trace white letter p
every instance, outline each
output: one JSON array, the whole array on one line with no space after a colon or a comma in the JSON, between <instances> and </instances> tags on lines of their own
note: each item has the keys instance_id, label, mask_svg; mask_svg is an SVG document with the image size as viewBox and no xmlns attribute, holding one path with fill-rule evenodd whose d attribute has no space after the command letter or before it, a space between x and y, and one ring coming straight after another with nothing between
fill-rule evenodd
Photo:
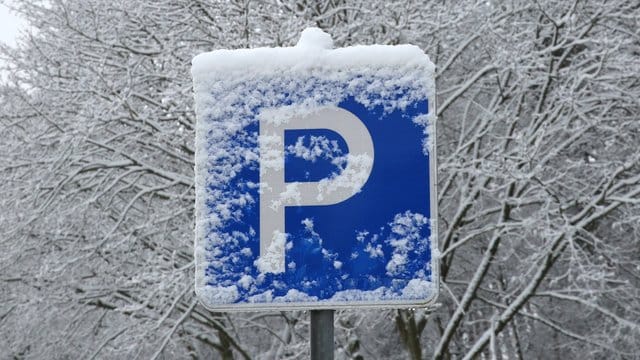
<instances>
[{"instance_id":1,"label":"white letter p","mask_svg":"<svg viewBox=\"0 0 640 360\"><path fill-rule=\"evenodd\" d=\"M345 201L360 191L369 177L373 166L374 154L373 143L369 132L360 119L349 111L336 107L324 107L310 113L298 114L290 107L268 109L261 112L259 116L260 135L259 140L260 162L260 257L255 263L261 273L281 273L285 271L285 247L286 243L285 222L285 206L331 205ZM349 149L346 166L338 175L315 182L284 182L284 138L285 130L301 130L303 129L327 129L337 132L345 141Z\"/></svg>"}]
</instances>

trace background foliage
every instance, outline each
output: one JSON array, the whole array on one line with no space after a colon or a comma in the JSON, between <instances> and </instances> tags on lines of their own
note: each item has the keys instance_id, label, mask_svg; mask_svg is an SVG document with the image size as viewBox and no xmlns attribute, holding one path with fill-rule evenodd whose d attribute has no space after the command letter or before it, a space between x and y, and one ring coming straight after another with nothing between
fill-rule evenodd
<instances>
[{"instance_id":1,"label":"background foliage","mask_svg":"<svg viewBox=\"0 0 640 360\"><path fill-rule=\"evenodd\" d=\"M493 358L632 358L640 352L640 176L640 4L631 0L522 1L218 0L103 1L99 0L22 0L15 8L31 25L16 47L0 49L7 77L0 90L0 358L153 358L292 359L308 357L308 313L300 312L223 314L209 312L196 303L193 292L193 102L189 69L192 56L211 49L293 45L304 26L318 26L333 35L336 45L413 43L423 48L437 66L438 107L439 219L442 285L439 308L425 310L343 311L336 316L336 354L338 359L473 358L482 355Z\"/></svg>"}]
</instances>

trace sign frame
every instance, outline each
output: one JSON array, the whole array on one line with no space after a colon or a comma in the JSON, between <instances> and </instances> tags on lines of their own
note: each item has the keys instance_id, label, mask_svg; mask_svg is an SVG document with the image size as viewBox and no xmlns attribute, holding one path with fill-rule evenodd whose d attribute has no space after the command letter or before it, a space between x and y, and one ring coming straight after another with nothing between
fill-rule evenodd
<instances>
[{"instance_id":1,"label":"sign frame","mask_svg":"<svg viewBox=\"0 0 640 360\"><path fill-rule=\"evenodd\" d=\"M429 223L430 279L431 293L427 298L415 300L371 300L337 301L321 300L317 301L249 302L223 302L213 303L206 300L212 297L202 280L206 277L207 267L212 265L206 263L207 251L211 251L211 245L205 242L205 234L201 222L206 216L206 191L196 190L196 229L195 250L196 272L196 294L206 308L213 311L264 311L298 310L369 309L393 308L402 309L426 307L437 301L440 283L438 238L437 233L437 192L436 115L435 80L432 75L427 81L428 108L425 114L429 119L429 124L425 125L425 134L429 139L428 163L429 197L428 201L430 214ZM281 68L294 67L303 72L316 66L317 59L349 48L331 50L330 43L326 41L326 34L317 29L306 29L296 48L283 48L243 50L221 50L203 54L194 59L192 70L196 103L196 112L198 124L196 128L196 188L201 189L209 185L202 179L209 170L203 143L212 131L203 124L210 115L206 110L214 102L208 89L217 86L216 74L241 69L257 62L256 58L263 58L272 51L288 53L289 62L298 60L299 64L279 64ZM426 58L423 52L416 47L406 45L395 47L406 58L408 53L415 57L417 53ZM370 50L382 54L394 47L369 46L357 48ZM275 62L284 58L271 55ZM244 86L240 79L236 86ZM366 61L359 60L366 67ZM268 65L265 72L270 73ZM369 53L365 58L371 58ZM276 75L277 70L271 70Z\"/></svg>"}]
</instances>

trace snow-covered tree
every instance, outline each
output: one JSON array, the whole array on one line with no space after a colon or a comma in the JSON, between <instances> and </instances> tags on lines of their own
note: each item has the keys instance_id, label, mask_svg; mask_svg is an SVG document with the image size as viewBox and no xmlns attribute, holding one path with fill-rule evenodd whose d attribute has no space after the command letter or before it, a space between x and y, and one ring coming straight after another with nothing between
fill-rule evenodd
<instances>
[{"instance_id":1,"label":"snow-covered tree","mask_svg":"<svg viewBox=\"0 0 640 360\"><path fill-rule=\"evenodd\" d=\"M193 156L194 120L190 64L193 55L214 49L293 45L304 26L317 26L332 34L336 45L413 43L423 48L437 66L438 108L438 194L442 287L437 310L344 311L336 315L336 353L339 358L537 358L632 358L640 352L640 67L640 6L634 1L487 1L243 0L161 0L155 1L15 0L16 11L31 24L16 48L1 48L6 80L0 87L0 336L0 355L21 358L303 358L308 356L308 314L304 312L226 314L209 312L198 304L193 293Z\"/></svg>"}]
</instances>

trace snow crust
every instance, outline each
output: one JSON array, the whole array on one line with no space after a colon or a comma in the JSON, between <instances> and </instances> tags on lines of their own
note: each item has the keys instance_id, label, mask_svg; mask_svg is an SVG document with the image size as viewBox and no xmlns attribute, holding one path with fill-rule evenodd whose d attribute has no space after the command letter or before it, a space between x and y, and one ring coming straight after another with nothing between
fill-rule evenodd
<instances>
[{"instance_id":1,"label":"snow crust","mask_svg":"<svg viewBox=\"0 0 640 360\"><path fill-rule=\"evenodd\" d=\"M393 112L425 99L435 99L434 67L422 50L413 45L389 45L357 46L335 49L330 36L315 27L304 31L295 47L228 50L218 50L195 56L192 68L197 119L196 130L196 291L206 305L212 307L238 303L249 304L280 303L340 305L346 303L386 301L410 304L423 302L437 292L437 268L426 262L416 269L415 259L426 258L431 250L431 261L437 261L435 222L424 215L407 211L396 214L383 229L365 229L354 235L354 242L361 242L362 252L350 254L353 261L363 256L379 263L394 280L393 284L366 291L340 287L330 296L321 298L307 294L304 289L318 285L314 279L300 279L298 284L286 284L273 275L282 249L293 251L297 245L288 240L290 234L278 233L265 256L258 257L255 245L257 226L244 221L258 204L261 185L256 181L237 181L259 166L283 167L281 159L269 159L268 154L258 154L259 142L275 140L258 136L255 128L259 116L266 116L272 121L283 121L278 112L291 116L292 111L304 114L320 107L336 106L349 97L368 108L383 108L385 112ZM350 172L334 173L331 183L326 179L319 182L324 192L331 192L335 186L350 186L361 173L357 164L370 167L372 159L342 153L337 144L321 136L307 140L302 138L284 150L291 155L313 162L322 159L331 161L338 168L347 161L355 165ZM331 271L341 274L337 280L348 282L351 277L341 271L348 265L329 249L324 248L321 236L315 232L313 219L305 219L302 224L310 239L320 246L323 259ZM428 114L411 119L424 133L423 150L426 155L433 154L435 109L430 102ZM294 185L289 184L279 199L296 199L298 192ZM427 244L423 234L430 227L431 248L420 248L417 243ZM291 262L286 265L287 271L295 271L303 264ZM283 295L281 290L294 286Z\"/></svg>"},{"instance_id":2,"label":"snow crust","mask_svg":"<svg viewBox=\"0 0 640 360\"><path fill-rule=\"evenodd\" d=\"M286 243L286 234L279 232L274 235L274 240L268 250L267 254L260 257L254 262L261 274L262 273L274 273L278 268L278 262L282 260L280 254L282 253Z\"/></svg>"}]
</instances>

